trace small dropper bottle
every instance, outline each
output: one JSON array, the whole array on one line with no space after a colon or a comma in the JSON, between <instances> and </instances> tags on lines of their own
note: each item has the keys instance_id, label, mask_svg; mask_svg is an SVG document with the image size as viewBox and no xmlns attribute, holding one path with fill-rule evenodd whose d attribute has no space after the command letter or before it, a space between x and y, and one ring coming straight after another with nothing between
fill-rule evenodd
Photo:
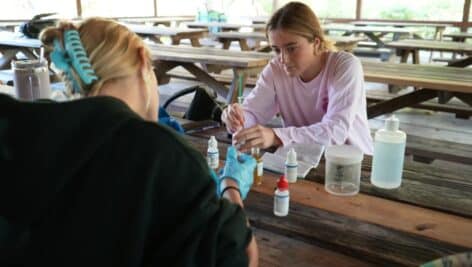
<instances>
[{"instance_id":1,"label":"small dropper bottle","mask_svg":"<svg viewBox=\"0 0 472 267\"><path fill-rule=\"evenodd\" d=\"M254 147L251 149L251 153L252 155L255 159L257 163L256 167L254 170L253 179L254 177L254 183L255 185L259 185L262 184L263 170L263 161L261 156L260 149L259 147Z\"/></svg>"},{"instance_id":2,"label":"small dropper bottle","mask_svg":"<svg viewBox=\"0 0 472 267\"><path fill-rule=\"evenodd\" d=\"M216 171L218 169L219 165L219 156L218 143L215 137L216 136L211 136L208 142L207 157L207 161L210 168L215 170Z\"/></svg>"},{"instance_id":3,"label":"small dropper bottle","mask_svg":"<svg viewBox=\"0 0 472 267\"><path fill-rule=\"evenodd\" d=\"M285 177L286 176L281 176L277 183L277 189L275 190L274 199L274 215L282 217L283 216L287 216L289 212L289 186L288 182Z\"/></svg>"},{"instance_id":4,"label":"small dropper bottle","mask_svg":"<svg viewBox=\"0 0 472 267\"><path fill-rule=\"evenodd\" d=\"M291 148L287 154L285 165L285 176L289 183L294 183L297 181L298 169L297 155L294 149L295 148Z\"/></svg>"}]
</instances>

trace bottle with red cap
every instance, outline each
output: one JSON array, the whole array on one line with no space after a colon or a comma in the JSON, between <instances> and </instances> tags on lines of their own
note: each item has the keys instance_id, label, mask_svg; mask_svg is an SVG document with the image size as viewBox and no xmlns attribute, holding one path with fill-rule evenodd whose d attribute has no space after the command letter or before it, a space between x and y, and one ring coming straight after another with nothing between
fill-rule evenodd
<instances>
[{"instance_id":1,"label":"bottle with red cap","mask_svg":"<svg viewBox=\"0 0 472 267\"><path fill-rule=\"evenodd\" d=\"M277 189L275 190L274 201L274 215L282 217L283 216L287 216L289 211L289 185L287 180L285 176L281 176L277 183Z\"/></svg>"}]
</instances>

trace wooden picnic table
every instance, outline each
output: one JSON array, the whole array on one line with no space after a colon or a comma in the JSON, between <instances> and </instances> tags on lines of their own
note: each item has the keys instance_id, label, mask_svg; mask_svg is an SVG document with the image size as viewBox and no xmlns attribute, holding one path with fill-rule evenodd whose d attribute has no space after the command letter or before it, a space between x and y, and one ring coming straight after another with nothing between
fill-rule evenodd
<instances>
[{"instance_id":1,"label":"wooden picnic table","mask_svg":"<svg viewBox=\"0 0 472 267\"><path fill-rule=\"evenodd\" d=\"M23 36L22 34L10 32L0 32L0 52L2 55L0 58L0 70L9 68L12 60L16 59L16 55L20 52L24 54L27 58L32 59L38 58L37 48L38 50L41 46L41 42L37 39L29 38Z\"/></svg>"},{"instance_id":2,"label":"wooden picnic table","mask_svg":"<svg viewBox=\"0 0 472 267\"><path fill-rule=\"evenodd\" d=\"M397 40L412 37L417 38L421 38L416 34L416 30L403 28L391 27L385 27L363 26L356 26L344 24L328 24L323 26L323 30L328 33L332 31L339 31L343 32L343 35L347 36L355 34L362 34L368 37L371 41L375 42L377 48L381 48L385 46L385 42L380 38L388 34L393 34L393 40Z\"/></svg>"},{"instance_id":3,"label":"wooden picnic table","mask_svg":"<svg viewBox=\"0 0 472 267\"><path fill-rule=\"evenodd\" d=\"M354 21L350 23L356 26L389 26L402 28L405 27L434 27L435 29L435 33L434 38L437 40L442 40L446 27L451 26L453 25L449 24L430 23L412 22L390 22L384 21L380 22L376 21Z\"/></svg>"},{"instance_id":4,"label":"wooden picnic table","mask_svg":"<svg viewBox=\"0 0 472 267\"><path fill-rule=\"evenodd\" d=\"M226 98L228 103L234 103L237 97L239 80L241 79L242 88L245 88L247 77L250 75L258 75L270 60L270 54L257 52L238 51L234 51L211 48L200 47L167 46L165 45L150 45L155 66L156 75L160 83L168 81L166 73L177 66L182 66L200 81L205 83L220 95ZM233 71L233 78L229 89L210 75L205 67L203 67L209 65L214 65L225 68L231 68ZM204 66L197 66L201 64Z\"/></svg>"},{"instance_id":5,"label":"wooden picnic table","mask_svg":"<svg viewBox=\"0 0 472 267\"><path fill-rule=\"evenodd\" d=\"M263 24L265 25L268 21L271 18L268 16L253 16L255 17L251 17L251 20L253 24Z\"/></svg>"},{"instance_id":6,"label":"wooden picnic table","mask_svg":"<svg viewBox=\"0 0 472 267\"><path fill-rule=\"evenodd\" d=\"M199 39L203 38L207 33L208 31L204 29L193 29L165 27L159 27L146 25L128 24L123 24L127 27L132 31L143 37L150 37L154 41L162 44L161 37L169 37L172 41L172 45L178 45L182 39L189 39L192 45L193 46L197 47L201 46Z\"/></svg>"},{"instance_id":7,"label":"wooden picnic table","mask_svg":"<svg viewBox=\"0 0 472 267\"><path fill-rule=\"evenodd\" d=\"M401 63L371 62L367 61L362 61L365 81L385 83L402 86L413 86L418 88L418 90L380 102L367 108L368 117L372 118L386 113L390 113L398 109L405 107L410 107L431 99L438 97L439 103L445 104L454 96L470 106L472 106L472 69L432 65L417 65Z\"/></svg>"},{"instance_id":8,"label":"wooden picnic table","mask_svg":"<svg viewBox=\"0 0 472 267\"><path fill-rule=\"evenodd\" d=\"M251 18L253 24L267 24L270 18L269 16L256 16ZM319 18L321 24L327 24L332 22L333 21L323 18Z\"/></svg>"},{"instance_id":9,"label":"wooden picnic table","mask_svg":"<svg viewBox=\"0 0 472 267\"><path fill-rule=\"evenodd\" d=\"M384 45L387 47L396 49L397 53L401 58L401 62L407 62L408 57L411 53L412 57L412 62L415 64L420 64L419 51L422 50L435 51L448 52L459 53L463 53L467 55L472 55L472 44L447 41L425 40L417 40L408 39L402 40L389 42Z\"/></svg>"},{"instance_id":10,"label":"wooden picnic table","mask_svg":"<svg viewBox=\"0 0 472 267\"><path fill-rule=\"evenodd\" d=\"M272 214L274 188L279 175L265 170L262 185L253 186L244 203L246 213L255 232L260 252L260 266L415 266L448 255L472 250L472 180L472 169L467 167L447 168L405 160L402 185L399 189L388 190L377 188L370 183L371 157L365 156L362 164L360 194L352 197L341 197L328 194L324 189L325 165L324 160L303 179L294 184L290 184L290 211L288 217L277 217ZM227 148L231 141L222 127L184 136L189 143L206 156L207 142L210 135L215 135L218 140L221 160L225 158Z\"/></svg>"},{"instance_id":11,"label":"wooden picnic table","mask_svg":"<svg viewBox=\"0 0 472 267\"><path fill-rule=\"evenodd\" d=\"M184 22L190 22L195 20L195 16L162 16L158 17L153 17L131 18L119 18L118 20L125 23L150 23L155 26L159 25L163 25L169 27L174 26L178 26L179 23Z\"/></svg>"},{"instance_id":12,"label":"wooden picnic table","mask_svg":"<svg viewBox=\"0 0 472 267\"><path fill-rule=\"evenodd\" d=\"M216 32L211 34L210 36L218 40L223 45L222 49L229 49L232 41L237 41L239 44L241 50L245 51L254 50L249 46L248 41L251 40L256 41L256 46L253 48L259 48L259 41L263 41L267 42L268 41L265 33L261 32L249 32L227 31L222 32Z\"/></svg>"},{"instance_id":13,"label":"wooden picnic table","mask_svg":"<svg viewBox=\"0 0 472 267\"><path fill-rule=\"evenodd\" d=\"M265 25L261 24L243 24L237 23L215 22L190 22L188 23L184 23L186 24L188 28L206 28L208 29L213 28L217 28L221 30L219 31L240 31L241 28L251 28L255 31L264 31L265 29Z\"/></svg>"},{"instance_id":14,"label":"wooden picnic table","mask_svg":"<svg viewBox=\"0 0 472 267\"><path fill-rule=\"evenodd\" d=\"M240 32L230 31L228 32L220 32L212 33L211 36L217 39L223 44L223 49L229 49L232 41L236 41L239 43L241 50L245 51L252 50L248 44L248 40L254 40L258 42L263 41L268 41L265 33L259 32ZM326 36L331 40L335 42L335 46L340 50L351 52L357 45L359 41L366 40L362 37L350 36ZM259 45L256 45L256 49L260 49ZM270 51L270 49L266 49L266 51Z\"/></svg>"},{"instance_id":15,"label":"wooden picnic table","mask_svg":"<svg viewBox=\"0 0 472 267\"><path fill-rule=\"evenodd\" d=\"M0 30L14 31L16 27L17 27L24 23L26 21L0 21Z\"/></svg>"},{"instance_id":16,"label":"wooden picnic table","mask_svg":"<svg viewBox=\"0 0 472 267\"><path fill-rule=\"evenodd\" d=\"M458 32L454 33L447 33L442 36L447 37L451 37L453 41L458 42L465 42L466 39L471 38L472 38L472 32Z\"/></svg>"}]
</instances>

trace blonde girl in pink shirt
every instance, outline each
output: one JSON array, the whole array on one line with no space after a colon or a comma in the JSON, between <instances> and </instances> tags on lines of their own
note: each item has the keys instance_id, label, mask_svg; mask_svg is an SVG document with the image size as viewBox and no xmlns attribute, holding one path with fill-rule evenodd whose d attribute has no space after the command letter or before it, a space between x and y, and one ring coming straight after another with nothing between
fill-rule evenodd
<instances>
[{"instance_id":1,"label":"blonde girl in pink shirt","mask_svg":"<svg viewBox=\"0 0 472 267\"><path fill-rule=\"evenodd\" d=\"M315 142L326 146L336 144L351 144L357 146L366 154L372 154L373 148L366 112L366 101L362 66L358 58L347 52L336 52L331 42L325 38L317 17L307 5L297 2L290 2L278 10L268 22L266 31L271 46L276 55L264 69L251 93L247 96L242 104L231 104L223 111L222 118L229 132L233 133L234 142L241 144L240 151L247 151L252 147L268 148L272 146L276 147L294 143L310 143ZM280 128L271 128L263 126L277 114L280 114L284 125Z\"/></svg>"}]
</instances>

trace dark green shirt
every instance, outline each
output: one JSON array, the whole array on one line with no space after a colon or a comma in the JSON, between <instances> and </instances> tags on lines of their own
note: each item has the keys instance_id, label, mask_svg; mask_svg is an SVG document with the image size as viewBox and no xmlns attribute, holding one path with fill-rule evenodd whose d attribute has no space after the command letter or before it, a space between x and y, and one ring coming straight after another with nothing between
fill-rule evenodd
<instances>
[{"instance_id":1,"label":"dark green shirt","mask_svg":"<svg viewBox=\"0 0 472 267\"><path fill-rule=\"evenodd\" d=\"M246 223L246 219L241 207L215 197L215 186L203 157L172 131L155 123L143 121L121 101L108 97L96 97L64 103L39 102L33 103L19 102L0 93L0 266L26 265L39 266L247 266L248 261L245 249L251 238L251 232Z\"/></svg>"}]
</instances>

